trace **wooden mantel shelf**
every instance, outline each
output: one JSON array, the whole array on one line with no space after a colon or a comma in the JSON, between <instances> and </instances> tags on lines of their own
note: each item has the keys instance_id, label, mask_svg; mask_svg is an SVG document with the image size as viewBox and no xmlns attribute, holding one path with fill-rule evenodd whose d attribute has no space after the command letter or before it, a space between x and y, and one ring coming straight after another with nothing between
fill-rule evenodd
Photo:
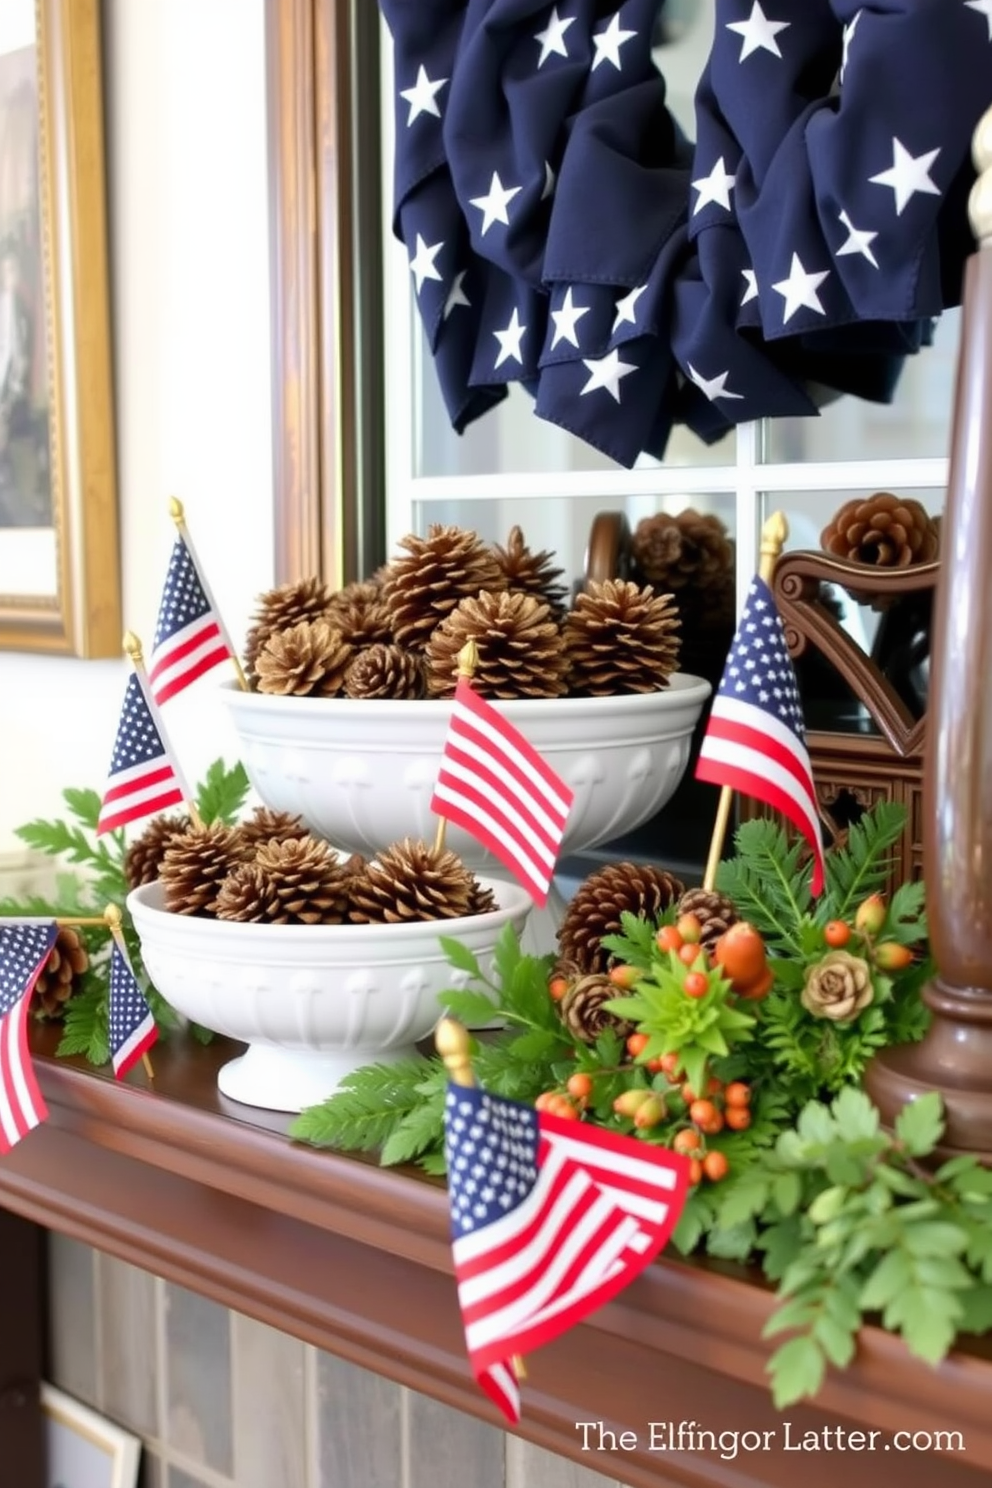
<instances>
[{"instance_id":1,"label":"wooden mantel shelf","mask_svg":"<svg viewBox=\"0 0 992 1488\"><path fill-rule=\"evenodd\" d=\"M285 1135L289 1120L237 1106L216 1092L216 1069L234 1050L222 1039L206 1049L180 1038L155 1050L155 1090L149 1090L139 1069L123 1084L72 1061L55 1061L43 1030L35 1053L51 1118L0 1162L0 1206L68 1234L472 1414L499 1422L468 1372L452 1275L444 1188L416 1175L296 1145ZM975 1488L977 1471L992 1473L992 1353L957 1354L936 1372L910 1360L897 1339L866 1329L855 1365L827 1383L816 1406L789 1410L792 1440L825 1427L880 1432L874 1451L784 1451L783 1419L770 1402L764 1370L770 1348L760 1337L771 1303L765 1289L732 1269L697 1266L666 1258L580 1329L530 1359L521 1435L632 1486L794 1484L800 1471L809 1487L843 1473L849 1488L861 1488L895 1467L901 1486L939 1480L943 1488ZM769 1451L739 1453L737 1459L651 1451L650 1423L682 1421L717 1431L771 1432ZM962 1432L965 1450L937 1457L915 1451L879 1460L891 1432ZM581 1420L637 1435L636 1451L582 1451Z\"/></svg>"}]
</instances>

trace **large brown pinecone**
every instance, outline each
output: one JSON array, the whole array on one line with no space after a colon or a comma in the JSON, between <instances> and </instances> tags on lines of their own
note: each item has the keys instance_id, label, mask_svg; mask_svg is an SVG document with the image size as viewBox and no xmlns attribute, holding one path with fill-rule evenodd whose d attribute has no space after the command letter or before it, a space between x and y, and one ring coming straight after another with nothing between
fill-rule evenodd
<instances>
[{"instance_id":1,"label":"large brown pinecone","mask_svg":"<svg viewBox=\"0 0 992 1488\"><path fill-rule=\"evenodd\" d=\"M921 503L882 492L863 499L855 499L842 506L821 534L821 547L835 556L872 566L902 568L937 558L939 547L939 531Z\"/></svg>"},{"instance_id":2,"label":"large brown pinecone","mask_svg":"<svg viewBox=\"0 0 992 1488\"><path fill-rule=\"evenodd\" d=\"M612 1032L625 1039L633 1030L633 1025L605 1009L604 1004L621 995L606 975L595 973L582 976L571 985L558 1007L561 1020L572 1037L583 1043L593 1044L602 1033Z\"/></svg>"},{"instance_id":3,"label":"large brown pinecone","mask_svg":"<svg viewBox=\"0 0 992 1488\"><path fill-rule=\"evenodd\" d=\"M686 887L678 878L662 869L649 865L639 865L624 861L606 865L588 877L579 887L569 905L558 931L559 956L562 961L573 962L586 974L606 972L614 958L601 944L603 937L622 932L621 914L627 912L653 920L684 893Z\"/></svg>"},{"instance_id":4,"label":"large brown pinecone","mask_svg":"<svg viewBox=\"0 0 992 1488\"><path fill-rule=\"evenodd\" d=\"M256 658L268 639L277 632L290 629L302 621L311 621L319 618L325 613L331 598L330 592L325 584L317 578L310 578L286 584L263 593L257 600L252 625L247 636L244 649L244 660L249 679L254 684Z\"/></svg>"},{"instance_id":5,"label":"large brown pinecone","mask_svg":"<svg viewBox=\"0 0 992 1488\"><path fill-rule=\"evenodd\" d=\"M66 1003L80 988L80 979L89 967L89 955L76 929L63 926L58 928L56 941L36 981L32 1005L35 1018L46 1021L58 1021L64 1016Z\"/></svg>"},{"instance_id":6,"label":"large brown pinecone","mask_svg":"<svg viewBox=\"0 0 992 1488\"><path fill-rule=\"evenodd\" d=\"M253 855L258 848L271 842L302 838L308 835L308 828L299 816L286 812L271 809L263 805L255 808L250 817L238 825L237 831L245 848Z\"/></svg>"},{"instance_id":7,"label":"large brown pinecone","mask_svg":"<svg viewBox=\"0 0 992 1488\"><path fill-rule=\"evenodd\" d=\"M671 594L656 595L650 586L643 587L631 581L611 580L590 583L566 618L563 630L564 647L570 664L569 685L572 693L581 696L604 696L655 691L666 686L670 675L678 668L680 646L678 632L680 624L677 608Z\"/></svg>"},{"instance_id":8,"label":"large brown pinecone","mask_svg":"<svg viewBox=\"0 0 992 1488\"><path fill-rule=\"evenodd\" d=\"M530 594L548 606L553 619L560 622L567 608L568 587L560 582L565 571L554 566L554 555L545 551L534 553L527 547L522 529L516 524L511 530L505 547L497 545L494 551L510 590Z\"/></svg>"},{"instance_id":9,"label":"large brown pinecone","mask_svg":"<svg viewBox=\"0 0 992 1488\"><path fill-rule=\"evenodd\" d=\"M173 839L163 855L160 873L165 909L173 913L212 917L215 913L218 892L223 881L231 870L250 855L251 849L246 847L237 828L230 827L218 821L202 827L193 827L187 832Z\"/></svg>"},{"instance_id":10,"label":"large brown pinecone","mask_svg":"<svg viewBox=\"0 0 992 1488\"><path fill-rule=\"evenodd\" d=\"M129 890L153 883L159 878L164 853L173 840L189 831L192 825L190 818L183 814L153 817L138 837L128 847L125 858L125 875Z\"/></svg>"},{"instance_id":11,"label":"large brown pinecone","mask_svg":"<svg viewBox=\"0 0 992 1488\"><path fill-rule=\"evenodd\" d=\"M286 630L273 633L256 657L257 688L259 692L285 696L336 696L342 689L345 671L353 653L353 648L325 618L302 622Z\"/></svg>"},{"instance_id":12,"label":"large brown pinecone","mask_svg":"<svg viewBox=\"0 0 992 1488\"><path fill-rule=\"evenodd\" d=\"M636 526L631 545L632 557L639 575L658 592L677 592L687 588L704 590L718 584L735 571L734 549L725 525L719 518L690 508L674 516L662 512L643 519Z\"/></svg>"},{"instance_id":13,"label":"large brown pinecone","mask_svg":"<svg viewBox=\"0 0 992 1488\"><path fill-rule=\"evenodd\" d=\"M464 599L433 632L426 648L427 682L430 695L444 697L454 695L457 683L460 651L471 639L477 646L477 662L471 685L480 695L492 698L558 697L566 694L568 665L561 632L551 617L548 606L534 596L521 592L483 593Z\"/></svg>"},{"instance_id":14,"label":"large brown pinecone","mask_svg":"<svg viewBox=\"0 0 992 1488\"><path fill-rule=\"evenodd\" d=\"M373 581L355 581L331 596L325 616L335 628L339 630L346 641L357 649L392 640L388 609L384 603L381 586Z\"/></svg>"},{"instance_id":15,"label":"large brown pinecone","mask_svg":"<svg viewBox=\"0 0 992 1488\"><path fill-rule=\"evenodd\" d=\"M506 577L492 549L471 531L435 523L430 526L425 539L411 533L399 543L406 553L391 560L383 591L394 639L409 649L423 651L433 630L464 598L476 595L481 591L499 592L507 588Z\"/></svg>"},{"instance_id":16,"label":"large brown pinecone","mask_svg":"<svg viewBox=\"0 0 992 1488\"><path fill-rule=\"evenodd\" d=\"M695 887L684 892L678 902L677 910L679 915L693 914L701 925L701 944L711 953L722 934L740 919L733 901L722 893Z\"/></svg>"},{"instance_id":17,"label":"large brown pinecone","mask_svg":"<svg viewBox=\"0 0 992 1488\"><path fill-rule=\"evenodd\" d=\"M336 853L326 843L309 836L260 845L253 862L236 867L222 884L217 899L216 912L219 919L286 924L341 924L345 920L348 902L348 877Z\"/></svg>"},{"instance_id":18,"label":"large brown pinecone","mask_svg":"<svg viewBox=\"0 0 992 1488\"><path fill-rule=\"evenodd\" d=\"M356 699L418 699L424 695L424 671L423 658L420 653L408 651L394 643L379 643L363 647L354 654L344 674L343 689L345 697Z\"/></svg>"},{"instance_id":19,"label":"large brown pinecone","mask_svg":"<svg viewBox=\"0 0 992 1488\"><path fill-rule=\"evenodd\" d=\"M350 920L363 923L388 923L446 919L469 915L477 898L477 881L457 856L448 849L437 850L424 842L405 839L393 844L368 863L365 873L351 882Z\"/></svg>"}]
</instances>

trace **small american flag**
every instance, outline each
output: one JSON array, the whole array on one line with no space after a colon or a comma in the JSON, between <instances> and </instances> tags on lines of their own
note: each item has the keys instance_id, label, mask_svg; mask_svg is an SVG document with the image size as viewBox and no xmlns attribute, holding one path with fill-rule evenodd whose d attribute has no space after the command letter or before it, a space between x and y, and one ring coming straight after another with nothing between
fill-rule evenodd
<instances>
[{"instance_id":1,"label":"small american flag","mask_svg":"<svg viewBox=\"0 0 992 1488\"><path fill-rule=\"evenodd\" d=\"M58 931L54 920L46 923L0 925L0 1155L9 1152L27 1133L46 1119L48 1112L36 1080L28 1047L29 1004L38 978L55 944Z\"/></svg>"},{"instance_id":2,"label":"small american flag","mask_svg":"<svg viewBox=\"0 0 992 1488\"><path fill-rule=\"evenodd\" d=\"M453 710L430 809L459 826L481 841L527 888L539 906L546 902L574 793L545 762L514 725L474 691L466 677L458 680Z\"/></svg>"},{"instance_id":3,"label":"small american flag","mask_svg":"<svg viewBox=\"0 0 992 1488\"><path fill-rule=\"evenodd\" d=\"M148 696L138 673L133 671L129 679L112 756L109 777L97 826L97 835L190 800L190 792L165 742L165 735L154 701Z\"/></svg>"},{"instance_id":4,"label":"small american flag","mask_svg":"<svg viewBox=\"0 0 992 1488\"><path fill-rule=\"evenodd\" d=\"M446 1146L454 1265L469 1357L478 1383L513 1424L520 1419L519 1391L511 1359L553 1340L613 1297L640 1273L666 1244L681 1214L688 1189L689 1162L683 1155L593 1126L567 1121L481 1090L451 1084L446 1100Z\"/></svg>"},{"instance_id":5,"label":"small american flag","mask_svg":"<svg viewBox=\"0 0 992 1488\"><path fill-rule=\"evenodd\" d=\"M706 730L696 770L697 779L736 790L765 803L790 821L806 838L814 854L812 893L819 894L824 883L824 854L814 786L795 671L786 644L784 628L769 587L759 576L752 582Z\"/></svg>"},{"instance_id":6,"label":"small american flag","mask_svg":"<svg viewBox=\"0 0 992 1488\"><path fill-rule=\"evenodd\" d=\"M160 605L149 672L149 683L156 702L161 705L181 692L199 678L235 654L205 579L201 576L188 538L180 533L174 545Z\"/></svg>"},{"instance_id":7,"label":"small american flag","mask_svg":"<svg viewBox=\"0 0 992 1488\"><path fill-rule=\"evenodd\" d=\"M109 1037L111 1058L116 1078L121 1079L157 1040L157 1029L150 1007L138 984L125 949L115 940L112 950L109 1010Z\"/></svg>"}]
</instances>

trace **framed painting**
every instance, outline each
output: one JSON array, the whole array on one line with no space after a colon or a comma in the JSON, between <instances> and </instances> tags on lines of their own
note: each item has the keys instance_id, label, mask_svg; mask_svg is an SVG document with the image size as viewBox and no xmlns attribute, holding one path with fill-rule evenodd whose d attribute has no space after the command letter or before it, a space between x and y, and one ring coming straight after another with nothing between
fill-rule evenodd
<instances>
[{"instance_id":1,"label":"framed painting","mask_svg":"<svg viewBox=\"0 0 992 1488\"><path fill-rule=\"evenodd\" d=\"M140 1440L53 1386L41 1384L41 1401L44 1425L46 1467L43 1488L136 1488L141 1456Z\"/></svg>"},{"instance_id":2,"label":"framed painting","mask_svg":"<svg viewBox=\"0 0 992 1488\"><path fill-rule=\"evenodd\" d=\"M121 640L120 592L108 272L99 0L4 0L0 10L0 648L94 657L119 655Z\"/></svg>"}]
</instances>

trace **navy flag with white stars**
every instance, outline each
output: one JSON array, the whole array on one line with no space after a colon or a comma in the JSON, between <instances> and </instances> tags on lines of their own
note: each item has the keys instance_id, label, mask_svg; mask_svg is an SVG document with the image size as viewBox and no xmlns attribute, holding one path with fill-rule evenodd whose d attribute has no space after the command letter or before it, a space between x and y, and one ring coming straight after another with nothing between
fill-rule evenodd
<instances>
[{"instance_id":1,"label":"navy flag with white stars","mask_svg":"<svg viewBox=\"0 0 992 1488\"><path fill-rule=\"evenodd\" d=\"M759 575L752 582L705 733L696 770L697 779L748 795L767 804L791 822L805 837L813 853L812 893L819 894L824 882L824 850L800 698L793 663L788 652L783 624L768 585Z\"/></svg>"},{"instance_id":2,"label":"navy flag with white stars","mask_svg":"<svg viewBox=\"0 0 992 1488\"><path fill-rule=\"evenodd\" d=\"M688 1189L689 1163L683 1155L578 1121L568 1121L478 1089L452 1084L448 1090L445 1115L446 1151L454 1263L469 1358L478 1383L513 1424L521 1418L519 1389L512 1359L559 1336L618 1293L660 1252L679 1219Z\"/></svg>"},{"instance_id":3,"label":"navy flag with white stars","mask_svg":"<svg viewBox=\"0 0 992 1488\"><path fill-rule=\"evenodd\" d=\"M148 676L152 695L160 705L181 692L199 678L235 654L205 580L200 572L188 537L181 533L174 543L160 605Z\"/></svg>"},{"instance_id":4,"label":"navy flag with white stars","mask_svg":"<svg viewBox=\"0 0 992 1488\"><path fill-rule=\"evenodd\" d=\"M739 421L817 413L824 388L881 401L891 399L905 357L930 344L934 318L960 301L964 260L974 249L967 217L971 133L992 98L992 0L890 0L876 8L850 0L722 0L715 6L711 52L695 95L695 142L686 139L667 106L663 48L653 46L665 0L379 0L394 41L395 108L394 229L407 248L414 292L452 424L459 431L505 396L508 383L519 381L534 395L536 415L570 430L627 467L645 452L661 457L675 422L713 442Z\"/></svg>"},{"instance_id":5,"label":"navy flag with white stars","mask_svg":"<svg viewBox=\"0 0 992 1488\"><path fill-rule=\"evenodd\" d=\"M139 674L133 671L129 678L113 751L110 769L97 826L98 835L167 809L192 797L167 743L165 731L155 703L147 693Z\"/></svg>"},{"instance_id":6,"label":"navy flag with white stars","mask_svg":"<svg viewBox=\"0 0 992 1488\"><path fill-rule=\"evenodd\" d=\"M121 1079L135 1063L144 1056L157 1039L157 1028L149 1005L137 981L125 949L115 938L111 959L108 1029L111 1059L116 1078Z\"/></svg>"},{"instance_id":7,"label":"navy flag with white stars","mask_svg":"<svg viewBox=\"0 0 992 1488\"><path fill-rule=\"evenodd\" d=\"M38 978L54 947L58 931L53 920L45 923L0 923L0 1154L5 1154L31 1130L46 1119L48 1112L37 1082L28 1046L28 1026L30 1002Z\"/></svg>"}]
</instances>

